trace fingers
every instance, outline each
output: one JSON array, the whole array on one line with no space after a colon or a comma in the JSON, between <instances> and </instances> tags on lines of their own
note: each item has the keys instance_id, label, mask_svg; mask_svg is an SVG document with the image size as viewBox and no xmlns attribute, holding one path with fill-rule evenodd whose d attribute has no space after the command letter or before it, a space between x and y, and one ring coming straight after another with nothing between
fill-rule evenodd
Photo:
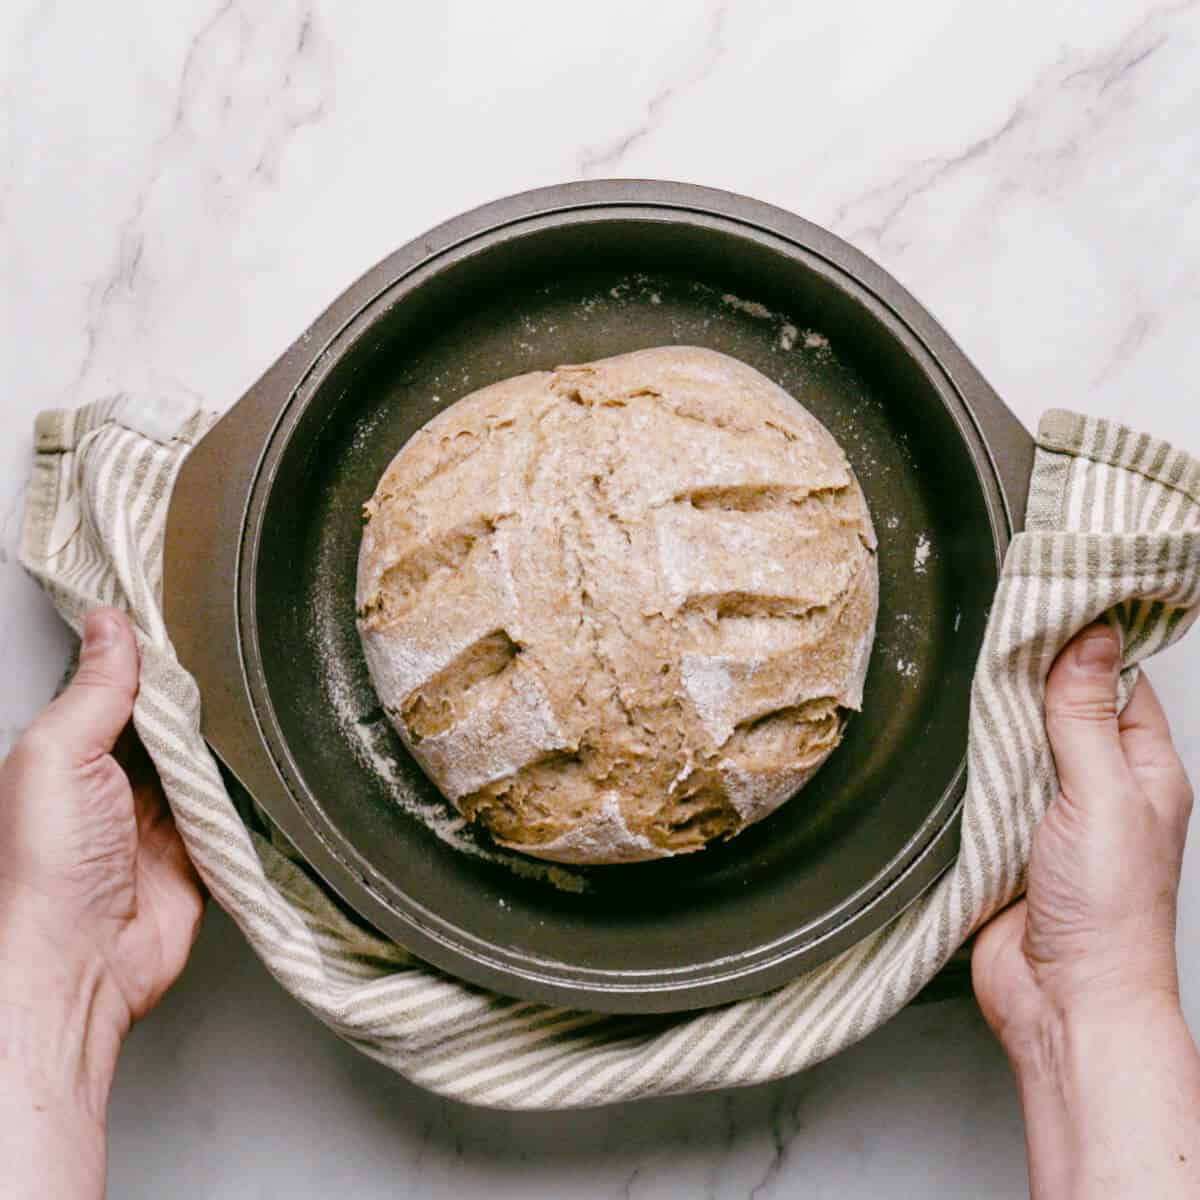
<instances>
[{"instance_id":1,"label":"fingers","mask_svg":"<svg viewBox=\"0 0 1200 1200\"><path fill-rule=\"evenodd\" d=\"M78 669L69 685L35 722L40 736L80 764L110 752L130 718L138 684L139 660L132 628L123 614L112 608L92 612L86 622Z\"/></svg>"},{"instance_id":2,"label":"fingers","mask_svg":"<svg viewBox=\"0 0 1200 1200\"><path fill-rule=\"evenodd\" d=\"M1145 794L1166 815L1186 821L1191 809L1192 793L1185 769L1173 743L1165 713L1149 680L1143 673L1139 678L1128 704L1118 719L1121 744L1130 770Z\"/></svg>"},{"instance_id":3,"label":"fingers","mask_svg":"<svg viewBox=\"0 0 1200 1200\"><path fill-rule=\"evenodd\" d=\"M1116 633L1108 626L1096 624L1085 629L1064 648L1052 668L1046 686L1046 726L1063 794L1072 801L1081 802L1113 794L1114 785L1129 781L1130 775L1122 746L1116 706L1117 685L1120 666L1120 645Z\"/></svg>"},{"instance_id":4,"label":"fingers","mask_svg":"<svg viewBox=\"0 0 1200 1200\"><path fill-rule=\"evenodd\" d=\"M1174 750L1166 715L1148 678L1143 672L1139 677L1128 703L1118 718L1118 725L1127 760L1132 768L1142 765L1164 765L1168 759L1174 759Z\"/></svg>"}]
</instances>

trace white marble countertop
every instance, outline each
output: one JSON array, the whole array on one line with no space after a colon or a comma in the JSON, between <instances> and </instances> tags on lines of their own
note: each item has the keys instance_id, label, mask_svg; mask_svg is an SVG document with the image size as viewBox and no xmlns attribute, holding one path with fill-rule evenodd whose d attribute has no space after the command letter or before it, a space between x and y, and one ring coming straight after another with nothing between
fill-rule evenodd
<instances>
[{"instance_id":1,"label":"white marble countertop","mask_svg":"<svg viewBox=\"0 0 1200 1200\"><path fill-rule=\"evenodd\" d=\"M1106 0L987 6L952 0L821 5L759 0L460 1L421 4L195 0L118 7L11 0L0 9L4 356L0 357L0 608L4 618L0 753L61 678L71 640L13 559L34 413L120 391L186 390L216 409L230 405L314 314L359 273L425 227L499 194L578 177L653 176L716 185L783 205L838 232L895 273L946 325L1027 425L1048 405L1082 407L1200 450L1200 396L1195 382L1200 273L1200 4ZM569 1197L1017 1197L1025 1194L1021 1129L1007 1070L972 1005L961 1000L910 1011L842 1058L782 1085L591 1112L520 1117L472 1110L428 1097L342 1046L275 986L220 913L211 914L186 977L127 1047L112 1106L112 1195L116 1197ZM1196 779L1200 779L1199 638L1193 637L1153 670ZM1200 1017L1200 864L1194 847L1186 867L1180 936L1185 1002Z\"/></svg>"}]
</instances>

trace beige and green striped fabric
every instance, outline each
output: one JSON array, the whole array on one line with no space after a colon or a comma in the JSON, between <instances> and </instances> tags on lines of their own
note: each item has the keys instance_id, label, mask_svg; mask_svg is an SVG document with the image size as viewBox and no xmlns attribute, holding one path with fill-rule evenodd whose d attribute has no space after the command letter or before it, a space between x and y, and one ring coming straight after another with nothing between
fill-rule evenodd
<instances>
[{"instance_id":1,"label":"beige and green striped fabric","mask_svg":"<svg viewBox=\"0 0 1200 1200\"><path fill-rule=\"evenodd\" d=\"M772 994L676 1018L617 1018L507 999L447 977L345 917L316 878L241 821L200 732L201 696L173 654L159 606L164 524L172 483L183 456L213 418L203 413L140 412L127 403L103 402L76 411L46 413L37 422L34 470L22 540L21 558L74 629L91 606L112 603L128 611L140 630L143 676L134 721L157 766L186 845L208 887L283 986L347 1041L425 1088L469 1102L517 1110L573 1107L764 1081L802 1070L858 1040L897 1012L986 918L1020 892L1033 828L1053 794L1056 780L1040 717L1045 676L1057 651L1074 632L1104 613L1121 624L1128 667L1180 637L1195 618L1200 597L1200 465L1178 450L1122 427L1056 410L1042 421L1026 531L1010 546L974 682L961 854L935 887L884 930Z\"/></svg>"}]
</instances>

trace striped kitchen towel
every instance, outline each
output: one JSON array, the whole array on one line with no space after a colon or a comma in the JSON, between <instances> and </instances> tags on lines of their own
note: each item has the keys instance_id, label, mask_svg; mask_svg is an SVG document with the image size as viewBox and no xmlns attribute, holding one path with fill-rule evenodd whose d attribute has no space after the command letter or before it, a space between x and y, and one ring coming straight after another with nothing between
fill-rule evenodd
<instances>
[{"instance_id":1,"label":"striped kitchen towel","mask_svg":"<svg viewBox=\"0 0 1200 1200\"><path fill-rule=\"evenodd\" d=\"M183 457L212 421L211 415L115 402L43 414L37 422L34 468L20 558L76 631L90 607L115 604L128 611L139 631L143 670L134 723L155 762L186 846L213 896L230 913L275 977L326 1024L351 1043L427 1089L477 1104L518 1110L574 1107L770 1080L806 1068L862 1038L905 1005L982 922L1021 892L1032 831L1057 786L1041 717L1044 680L1057 651L1077 630L1104 614L1121 624L1127 668L1183 635L1195 617L1200 596L1200 464L1168 445L1114 424L1055 410L1042 421L1025 532L1013 540L1001 577L974 681L961 853L939 882L887 928L773 993L715 1009L671 1018L620 1018L512 1000L447 977L347 917L313 874L242 822L200 732L200 698L194 681L175 660L160 608L163 532L172 483Z\"/></svg>"}]
</instances>

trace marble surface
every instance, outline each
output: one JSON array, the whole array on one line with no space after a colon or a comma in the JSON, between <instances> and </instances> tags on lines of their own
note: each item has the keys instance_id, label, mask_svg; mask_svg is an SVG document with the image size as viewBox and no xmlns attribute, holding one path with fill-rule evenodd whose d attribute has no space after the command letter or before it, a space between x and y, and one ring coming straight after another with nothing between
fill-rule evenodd
<instances>
[{"instance_id":1,"label":"marble surface","mask_svg":"<svg viewBox=\"0 0 1200 1200\"><path fill-rule=\"evenodd\" d=\"M449 215L503 193L578 177L647 176L688 180L752 194L827 225L882 262L937 314L1027 424L1051 403L1116 417L1200 451L1200 402L1193 377L1200 304L1200 4L1115 1L994 5L935 0L786 5L775 0L611 0L594 6L539 0L421 4L183 0L125 7L12 0L0 7L0 307L0 610L4 617L0 752L56 686L71 640L13 559L35 411L122 391L186 391L218 409L231 403L332 295L391 249ZM340 1045L269 980L222 914L211 914L186 978L128 1045L112 1106L112 1195L122 1197L603 1197L1013 1197L1025 1194L1020 1124L1006 1067L968 1001L912 1010L838 1060L785 1084L594 1112L521 1117L470 1110L423 1095ZM1154 670L1194 778L1200 778L1194 686L1200 671L1200 639L1193 638ZM1200 1018L1200 864L1194 847L1187 862L1180 933L1185 1003Z\"/></svg>"}]
</instances>

